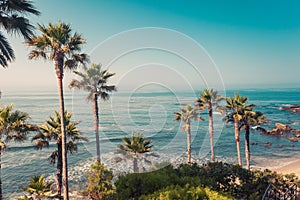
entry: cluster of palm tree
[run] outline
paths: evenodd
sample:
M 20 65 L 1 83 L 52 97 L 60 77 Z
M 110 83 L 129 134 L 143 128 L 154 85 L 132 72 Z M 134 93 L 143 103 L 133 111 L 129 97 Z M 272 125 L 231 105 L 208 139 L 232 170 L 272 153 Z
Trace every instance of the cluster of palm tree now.
M 184 107 L 181 107 L 179 112 L 174 112 L 175 116 L 174 121 L 178 121 L 180 120 L 184 122 L 183 129 L 186 133 L 187 139 L 187 154 L 188 158 L 186 162 L 191 163 L 191 120 L 205 120 L 201 117 L 199 117 L 201 111 L 207 108 L 208 110 L 208 117 L 210 141 L 211 155 L 211 161 L 215 161 L 214 144 L 214 136 L 213 113 L 214 110 L 219 112 L 224 115 L 224 121 L 228 123 L 233 123 L 234 129 L 235 140 L 237 148 L 238 164 L 242 167 L 242 161 L 240 149 L 240 132 L 243 128 L 245 131 L 245 153 L 247 165 L 246 164 L 247 169 L 250 169 L 250 151 L 249 140 L 250 130 L 252 126 L 258 125 L 267 122 L 263 113 L 255 111 L 254 110 L 255 105 L 253 104 L 247 105 L 248 99 L 247 97 L 240 96 L 236 93 L 233 98 L 229 97 L 225 98 L 218 94 L 218 92 L 213 89 L 204 89 L 202 94 L 200 93 L 194 107 L 189 104 Z M 220 103 L 226 99 L 226 105 L 220 105 Z
M 226 115 L 223 119 L 227 122 L 230 122 L 234 124 L 234 132 L 237 149 L 238 159 L 238 163 L 241 167 L 242 165 L 242 161 L 240 149 L 240 130 L 244 129 L 245 131 L 245 153 L 247 165 L 246 164 L 247 169 L 250 169 L 250 155 L 249 138 L 250 130 L 251 126 L 260 125 L 258 124 L 266 123 L 265 116 L 262 112 L 254 111 L 255 104 L 251 104 L 247 105 L 248 99 L 249 98 L 241 96 L 235 92 L 234 97 L 227 97 L 226 99 L 226 103 L 225 107 L 227 111 Z
M 96 138 L 97 160 L 100 161 L 100 144 L 98 128 L 99 129 L 99 113 L 98 101 L 99 97 L 104 100 L 108 100 L 110 92 L 116 91 L 116 87 L 113 85 L 107 85 L 108 79 L 114 75 L 106 69 L 102 69 L 100 64 L 92 64 L 90 68 L 85 66 L 89 62 L 87 54 L 80 53 L 82 44 L 85 44 L 85 41 L 80 34 L 77 33 L 71 34 L 72 31 L 70 25 L 59 21 L 56 25 L 49 23 L 47 27 L 38 23 L 38 28 L 41 32 L 41 36 L 35 36 L 25 42 L 27 45 L 33 48 L 29 55 L 29 59 L 40 58 L 48 59 L 54 61 L 56 73 L 58 81 L 58 87 L 60 103 L 60 117 L 59 119 L 61 126 L 59 126 L 61 133 L 57 140 L 59 143 L 59 149 L 57 153 L 59 161 L 62 160 L 62 166 L 58 166 L 58 177 L 60 177 L 60 173 L 62 172 L 62 181 L 59 178 L 58 185 L 62 182 L 63 188 L 63 193 L 64 199 L 68 199 L 68 180 L 67 153 L 69 149 L 70 143 L 67 143 L 67 139 L 69 132 L 67 125 L 67 117 L 63 115 L 65 113 L 63 89 L 63 83 L 64 69 L 75 70 L 81 63 L 83 66 L 83 72 L 77 71 L 73 72 L 78 75 L 80 79 L 79 80 L 75 79 L 70 83 L 70 88 L 76 88 L 85 90 L 89 92 L 87 99 L 93 101 L 94 122 Z M 45 132 L 48 129 L 41 129 Z M 47 124 L 52 124 L 48 120 Z M 82 139 L 84 138 L 76 138 L 76 140 Z M 42 144 L 46 144 L 40 141 L 38 141 Z M 59 162 L 56 164 L 60 165 L 61 163 Z M 58 187 L 58 192 L 61 190 Z
M 6 31 L 7 34 L 12 35 L 17 34 L 22 36 L 26 39 L 30 39 L 33 35 L 34 27 L 29 21 L 26 17 L 28 14 L 39 15 L 40 13 L 33 5 L 31 2 L 20 0 L 0 0 L 0 26 L 2 27 L 0 33 L 0 65 L 4 68 L 8 67 L 8 63 L 15 60 L 15 56 L 14 51 L 6 37 L 2 31 Z M 18 141 L 22 141 L 26 139 L 26 134 L 33 129 L 35 129 L 35 127 L 28 123 L 29 115 L 20 111 L 12 111 L 13 107 L 12 105 L 0 108 L 1 115 L 0 134 L 0 171 L 1 169 L 1 154 L 6 148 L 6 143 L 12 140 Z M 0 200 L 2 200 L 2 182 L 0 176 Z M 0 92 L 0 99 L 1 97 L 1 90 Z
M 185 108 L 180 108 L 180 111 L 174 113 L 175 115 L 174 121 L 178 121 L 180 120 L 184 122 L 185 123 L 182 127 L 185 132 L 186 132 L 187 138 L 187 153 L 188 157 L 187 162 L 190 163 L 191 161 L 191 131 L 190 133 L 191 127 L 190 129 L 192 119 L 196 120 L 200 120 L 202 121 L 205 119 L 201 117 L 197 117 L 200 115 L 200 112 L 207 108 L 208 109 L 209 125 L 210 142 L 211 152 L 211 160 L 215 162 L 214 143 L 213 139 L 214 137 L 213 114 L 213 110 L 215 109 L 219 111 L 222 111 L 222 107 L 218 104 L 224 99 L 220 94 L 219 96 L 218 92 L 212 89 L 205 89 L 202 91 L 204 92 L 199 94 L 199 98 L 198 98 L 195 103 L 195 107 L 189 104 L 184 107 Z
M 38 24 L 37 28 L 40 32 L 39 37 L 33 34 L 34 27 L 25 16 L 28 14 L 39 15 L 39 13 L 30 1 L 22 0 L 0 0 L 0 24 L 2 28 L 0 32 L 0 65 L 5 68 L 15 59 L 14 52 L 7 39 L 2 32 L 3 29 L 9 34 L 17 33 L 23 36 L 26 40 L 25 44 L 33 49 L 29 54 L 29 59 L 36 59 L 40 58 L 54 62 L 54 67 L 56 72 L 60 105 L 59 111 L 42 125 L 38 127 L 27 122 L 30 117 L 28 114 L 20 111 L 12 111 L 13 107 L 12 105 L 0 108 L 0 158 L 2 153 L 6 148 L 6 144 L 11 141 L 24 141 L 27 137 L 28 132 L 39 131 L 37 135 L 33 137 L 38 149 L 48 146 L 51 141 L 56 141 L 57 149 L 51 155 L 51 162 L 55 163 L 57 158 L 58 195 L 61 196 L 61 188 L 63 188 L 63 195 L 64 199 L 69 199 L 68 188 L 68 173 L 67 152 L 74 152 L 77 148 L 75 142 L 79 140 L 86 140 L 86 138 L 80 135 L 80 131 L 76 128 L 77 122 L 71 122 L 71 114 L 66 112 L 64 103 L 63 79 L 65 70 L 75 70 L 74 73 L 80 78 L 72 80 L 68 87 L 82 89 L 88 92 L 87 99 L 92 101 L 96 142 L 97 161 L 101 162 L 100 149 L 99 126 L 99 107 L 98 102 L 99 98 L 103 100 L 108 100 L 111 92 L 116 91 L 116 86 L 106 84 L 114 74 L 105 69 L 99 64 L 93 64 L 89 67 L 86 66 L 89 62 L 88 55 L 81 52 L 82 45 L 86 43 L 85 39 L 78 33 L 72 33 L 71 25 L 61 22 L 54 24 L 50 23 L 47 25 Z M 200 117 L 200 112 L 207 108 L 208 114 L 211 154 L 211 160 L 215 162 L 213 111 L 224 111 L 225 115 L 224 120 L 234 124 L 234 134 L 237 147 L 238 162 L 242 167 L 242 160 L 240 150 L 240 130 L 245 129 L 245 151 L 247 164 L 247 168 L 250 168 L 250 160 L 249 137 L 251 126 L 266 122 L 265 117 L 262 113 L 254 111 L 255 104 L 247 105 L 248 99 L 235 94 L 233 98 L 227 97 L 225 106 L 219 106 L 219 102 L 226 100 L 213 89 L 205 89 L 199 96 L 195 106 L 187 105 L 175 113 L 175 121 L 183 121 L 184 125 L 182 127 L 186 133 L 187 139 L 187 146 L 188 162 L 191 162 L 191 120 L 204 120 Z M 119 145 L 118 148 L 127 152 L 131 152 L 134 159 L 134 172 L 138 171 L 137 162 L 138 155 L 143 153 L 148 152 L 152 149 L 151 140 L 147 140 L 140 134 L 133 134 L 131 138 L 127 137 L 123 138 L 124 145 Z M 0 200 L 2 199 L 1 180 L 0 178 Z M 76 70 L 79 66 L 83 66 L 82 71 Z
M 67 153 L 70 149 L 71 142 L 67 143 L 68 131 L 66 126 L 68 117 L 64 116 L 65 112 L 63 86 L 64 69 L 74 70 L 81 64 L 85 66 L 88 62 L 88 56 L 81 52 L 81 46 L 87 42 L 77 33 L 72 34 L 72 30 L 70 25 L 62 22 L 55 24 L 50 23 L 46 26 L 39 23 L 37 27 L 41 33 L 40 37 L 33 34 L 34 26 L 30 24 L 28 19 L 24 17 L 28 14 L 40 15 L 30 1 L 22 0 L 0 0 L 0 25 L 10 34 L 20 34 L 26 39 L 25 44 L 32 48 L 28 59 L 34 59 L 41 58 L 54 61 L 54 65 L 58 82 L 58 89 L 60 104 L 59 116 L 60 124 L 55 134 L 47 132 L 54 128 L 50 122 L 43 127 L 38 127 L 43 131 L 34 138 L 41 137 L 37 144 L 41 147 L 47 144 L 48 140 L 56 139 L 59 143 L 57 152 L 52 155 L 62 161 L 62 179 L 64 195 L 64 199 L 68 199 L 68 180 Z M 90 92 L 88 98 L 93 100 L 94 113 L 95 117 L 95 130 L 97 142 L 97 160 L 100 160 L 100 152 L 98 128 L 99 121 L 98 112 L 98 97 L 106 101 L 109 97 L 109 93 L 116 90 L 115 86 L 110 86 L 106 85 L 107 79 L 114 75 L 106 70 L 102 70 L 100 65 L 92 65 L 91 69 L 84 67 L 84 73 L 76 72 L 83 80 L 73 80 L 71 87 L 81 88 Z M 13 50 L 3 33 L 0 30 L 0 63 L 5 69 L 8 65 L 8 62 L 14 61 L 15 57 Z M 5 133 L 5 125 L 1 124 L 1 138 L 7 136 L 6 141 L 21 139 L 23 135 L 19 134 L 19 130 L 16 130 L 17 135 L 12 136 L 11 131 Z M 5 144 L 1 142 L 0 150 L 5 149 Z M 2 192 L 0 186 L 0 199 L 2 199 Z M 86 82 L 91 80 L 95 82 Z M 26 131 L 23 127 L 22 131 Z M 1 112 L 4 112 L 2 108 Z

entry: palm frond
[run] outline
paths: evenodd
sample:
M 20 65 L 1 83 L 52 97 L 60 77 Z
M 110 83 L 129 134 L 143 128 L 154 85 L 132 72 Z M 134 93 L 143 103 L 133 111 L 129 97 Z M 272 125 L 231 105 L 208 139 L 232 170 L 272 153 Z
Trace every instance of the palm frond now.
M 1 55 L 0 53 L 0 63 L 3 67 L 7 67 L 8 62 L 10 62 L 14 60 L 15 58 L 14 52 L 12 48 L 6 38 L 7 37 L 4 37 L 1 33 L 0 31 L 0 51 Z

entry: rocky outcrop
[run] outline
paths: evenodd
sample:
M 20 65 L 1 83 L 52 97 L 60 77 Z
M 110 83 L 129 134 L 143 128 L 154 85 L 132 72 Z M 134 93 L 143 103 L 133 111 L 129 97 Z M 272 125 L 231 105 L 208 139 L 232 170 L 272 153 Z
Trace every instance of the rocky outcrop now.
M 298 113 L 300 114 L 300 105 L 296 105 L 298 104 L 294 105 L 288 106 L 285 107 L 282 107 L 281 110 L 286 110 Z
M 275 123 L 275 127 L 273 129 L 269 130 L 265 129 L 261 127 L 257 127 L 257 130 L 261 131 L 264 134 L 274 136 L 286 136 L 286 138 L 292 142 L 298 142 L 299 139 L 297 138 L 300 138 L 300 130 L 293 129 L 291 126 L 280 123 Z M 294 133 L 293 136 L 290 136 L 289 133 L 292 133 L 290 132 Z

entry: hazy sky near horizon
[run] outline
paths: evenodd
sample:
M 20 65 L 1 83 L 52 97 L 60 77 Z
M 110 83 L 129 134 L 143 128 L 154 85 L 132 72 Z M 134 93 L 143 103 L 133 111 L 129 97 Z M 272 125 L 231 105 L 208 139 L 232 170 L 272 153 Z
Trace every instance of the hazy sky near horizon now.
M 254 88 L 267 87 L 299 87 L 300 83 L 300 1 L 294 0 L 283 1 L 275 0 L 267 0 L 241 1 L 237 0 L 225 1 L 196 1 L 188 0 L 184 1 L 160 0 L 134 0 L 126 1 L 122 0 L 104 1 L 55 0 L 45 1 L 32 1 L 41 13 L 40 17 L 30 16 L 33 24 L 46 24 L 50 22 L 55 23 L 59 20 L 71 24 L 73 29 L 84 36 L 88 43 L 82 47 L 85 53 L 92 54 L 99 45 L 112 36 L 133 29 L 147 27 L 156 27 L 173 30 L 188 37 L 201 45 L 216 65 L 221 78 L 224 82 L 225 88 L 238 87 Z M 144 51 L 142 56 L 139 52 L 124 58 L 118 65 L 111 69 L 119 75 L 114 81 L 125 84 L 135 84 L 132 79 L 143 80 L 145 76 L 159 77 L 153 82 L 158 82 L 166 76 L 167 83 L 162 83 L 168 86 L 168 84 L 182 89 L 182 81 L 186 81 L 192 87 L 197 87 L 197 77 L 187 76 L 183 72 L 192 74 L 191 66 L 179 60 L 175 62 L 163 62 L 168 59 L 175 60 L 170 55 Z M 15 50 L 16 61 L 10 64 L 7 69 L 0 68 L 0 88 L 3 92 L 13 89 L 21 90 L 26 89 L 30 90 L 39 89 L 55 89 L 57 83 L 52 62 L 38 61 L 27 59 L 30 48 L 24 46 L 22 38 L 9 36 L 9 40 Z M 145 74 L 141 69 L 150 63 L 156 63 L 152 70 L 148 70 Z M 126 79 L 122 79 L 130 71 L 135 70 L 137 66 L 141 66 L 136 74 L 129 74 L 127 82 L 123 83 Z M 73 75 L 66 73 L 65 86 Z M 185 41 L 178 40 L 178 49 L 185 45 Z M 122 47 L 118 46 L 112 46 L 107 49 L 108 52 Z M 160 66 L 166 66 L 163 71 L 156 71 Z M 203 87 L 204 80 L 199 80 L 199 87 Z M 213 82 L 215 77 L 207 77 L 208 81 Z M 165 40 L 157 38 L 164 46 Z M 100 60 L 90 60 L 94 62 L 103 62 Z M 136 59 L 140 59 L 140 62 L 132 62 Z M 172 72 L 176 72 L 172 80 Z M 184 78 L 179 80 L 178 75 Z M 172 68 L 177 62 L 178 66 Z

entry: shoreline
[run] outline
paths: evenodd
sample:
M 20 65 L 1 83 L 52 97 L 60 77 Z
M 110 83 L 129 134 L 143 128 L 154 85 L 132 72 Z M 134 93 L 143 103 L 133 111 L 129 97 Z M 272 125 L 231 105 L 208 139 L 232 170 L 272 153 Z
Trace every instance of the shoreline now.
M 277 173 L 284 174 L 289 174 L 294 173 L 299 179 L 300 177 L 300 159 L 296 159 L 296 160 L 288 162 L 284 165 L 279 167 L 274 167 L 269 170 L 276 171 Z

